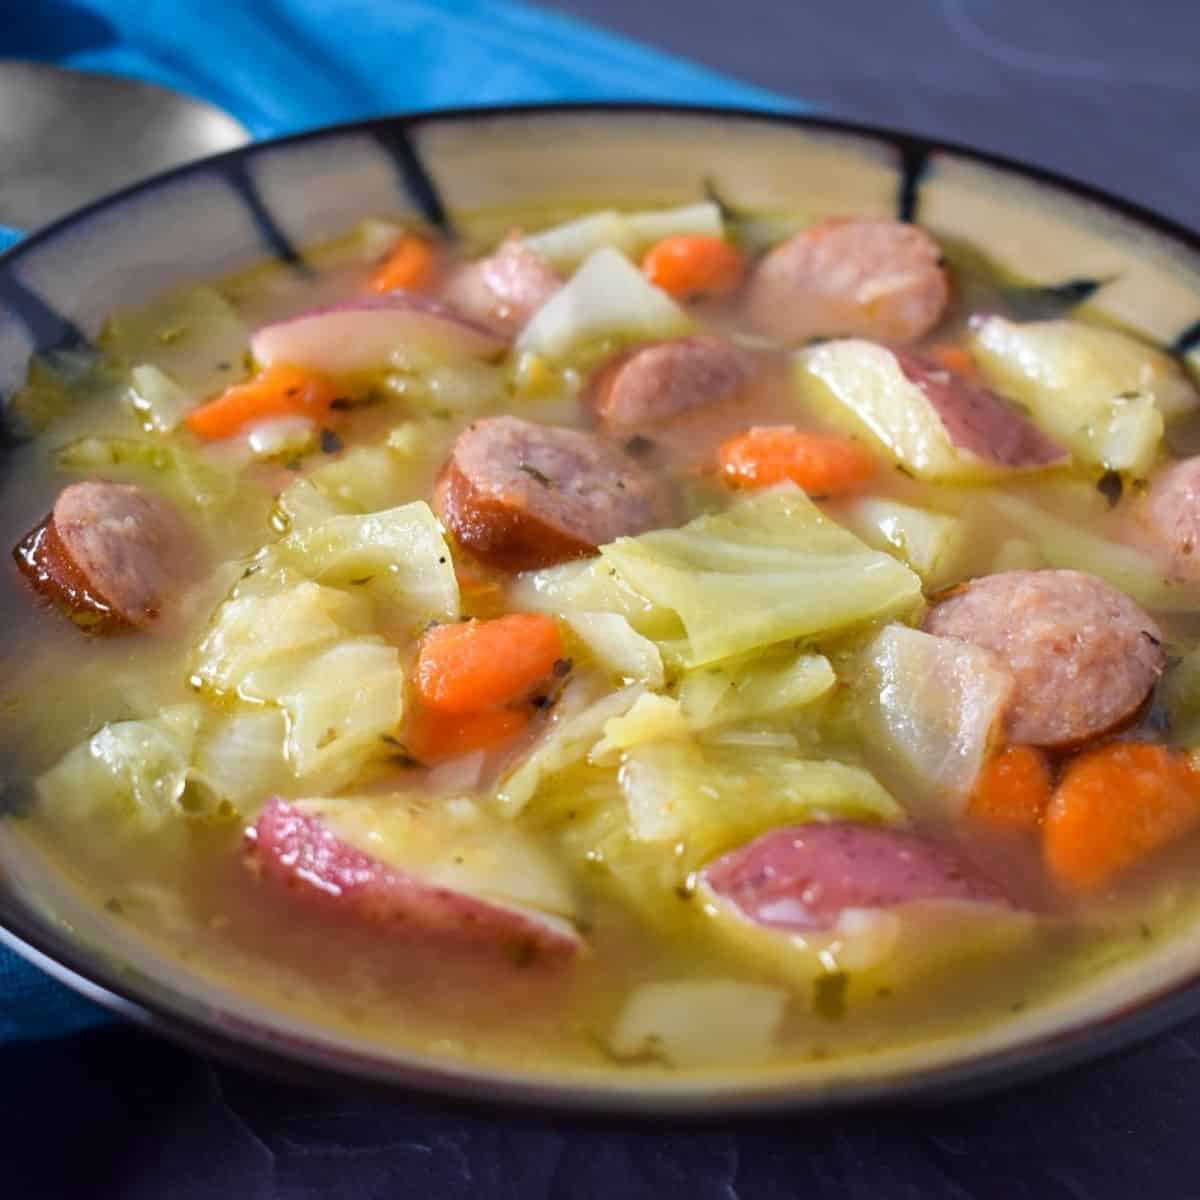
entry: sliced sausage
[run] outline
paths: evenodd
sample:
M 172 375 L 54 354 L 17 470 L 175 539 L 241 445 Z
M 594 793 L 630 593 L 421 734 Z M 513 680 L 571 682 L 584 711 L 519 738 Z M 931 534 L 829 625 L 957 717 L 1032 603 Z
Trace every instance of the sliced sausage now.
M 1200 455 L 1174 463 L 1160 472 L 1153 481 L 1144 510 L 1154 539 L 1168 555 L 1173 573 L 1185 580 L 1200 581 Z
M 373 859 L 337 837 L 319 818 L 306 814 L 277 796 L 270 800 L 245 838 L 247 863 L 261 879 L 285 891 L 316 915 L 378 929 L 381 933 L 411 944 L 490 958 L 522 967 L 561 966 L 573 958 L 583 943 L 569 922 L 531 909 L 482 899 L 469 893 L 437 885 Z
M 175 508 L 161 496 L 136 486 L 97 481 L 72 484 L 61 492 L 50 515 L 13 550 L 18 565 L 36 589 L 64 607 L 81 625 L 104 630 L 145 627 L 157 617 L 172 594 L 195 573 L 195 536 Z
M 477 420 L 458 437 L 435 485 L 433 507 L 460 544 L 484 562 L 509 570 L 522 570 L 584 556 L 620 536 L 641 533 L 663 522 L 669 511 L 669 497 L 662 482 L 617 447 L 598 435 L 528 422 L 510 415 Z
M 717 337 L 690 337 L 638 347 L 603 366 L 591 380 L 585 398 L 602 427 L 617 432 L 632 432 L 653 427 L 691 409 L 735 399 L 754 376 L 756 364 L 751 354 Z
M 519 331 L 529 319 L 562 285 L 562 280 L 552 268 L 516 234 L 508 237 L 491 255 L 459 268 L 446 283 L 444 299 L 464 315 L 509 335 Z
M 922 229 L 893 220 L 833 218 L 798 233 L 766 255 L 753 274 L 748 297 L 748 315 L 759 330 L 782 341 L 801 342 L 814 337 L 859 336 L 895 345 L 910 343 L 927 333 L 939 320 L 949 299 L 949 286 L 939 247 Z
M 831 929 L 846 909 L 883 909 L 908 902 L 943 899 L 1013 906 L 1005 890 L 953 847 L 904 830 L 849 822 L 805 824 L 775 829 L 710 863 L 701 873 L 700 880 L 715 896 L 732 904 L 746 918 L 765 927 L 797 931 Z
M 926 616 L 922 627 L 930 633 L 964 640 L 992 651 L 1014 676 L 1014 694 L 1005 720 L 1011 741 L 1049 747 L 1077 744 L 1121 724 L 1135 714 L 1166 666 L 1160 628 L 1137 604 L 1102 579 L 1073 570 L 1006 571 L 972 581 L 936 604 Z
M 1016 408 L 988 389 L 978 386 L 938 365 L 910 352 L 896 351 L 895 356 L 903 374 L 920 389 L 938 415 L 952 443 L 984 460 L 1008 467 L 1023 468 L 1049 465 L 1066 461 L 1070 454 L 1036 426 Z

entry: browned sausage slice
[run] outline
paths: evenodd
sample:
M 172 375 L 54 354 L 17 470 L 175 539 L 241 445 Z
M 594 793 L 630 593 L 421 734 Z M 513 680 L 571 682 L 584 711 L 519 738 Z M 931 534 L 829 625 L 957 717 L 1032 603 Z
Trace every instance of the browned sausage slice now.
M 1145 511 L 1152 535 L 1169 557 L 1173 573 L 1182 579 L 1200 582 L 1200 455 L 1174 463 L 1160 472 L 1153 481 L 1147 499 Z
M 270 800 L 247 835 L 247 863 L 264 880 L 287 892 L 315 914 L 377 928 L 384 934 L 410 943 L 490 958 L 521 967 L 562 966 L 571 960 L 583 944 L 569 922 L 527 908 L 494 902 L 455 889 L 439 886 L 373 859 L 337 837 L 319 818 L 306 814 L 277 796 Z
M 97 481 L 73 484 L 62 490 L 49 517 L 17 546 L 14 552 L 18 565 L 37 589 L 66 608 L 79 623 L 95 629 L 143 628 L 156 618 L 174 591 L 195 573 L 195 537 L 179 513 L 161 496 L 136 486 Z
M 742 916 L 760 925 L 787 931 L 831 929 L 846 909 L 882 909 L 909 902 L 942 899 L 1013 906 L 1005 891 L 953 847 L 904 830 L 847 822 L 805 824 L 775 829 L 710 863 L 700 875 L 701 882 L 719 898 L 730 902 Z
M 668 514 L 668 497 L 663 483 L 611 443 L 595 434 L 536 424 L 508 415 L 476 421 L 459 436 L 434 488 L 433 507 L 460 544 L 483 561 L 508 570 L 522 570 L 584 556 L 620 536 L 641 533 L 663 522 Z
M 935 605 L 926 616 L 922 628 L 936 635 L 958 638 L 991 650 L 1014 676 L 1013 698 L 1006 718 L 1011 741 L 1049 747 L 1067 746 L 1084 741 L 1118 725 L 1135 714 L 1164 669 L 1166 659 L 1159 627 L 1136 603 L 1101 579 L 1072 570 L 1009 571 L 974 580 Z
M 939 247 L 927 233 L 917 227 L 892 220 L 833 218 L 798 233 L 766 255 L 753 274 L 748 297 L 749 318 L 762 332 L 785 342 L 801 342 L 814 337 L 858 336 L 899 346 L 920 338 L 938 322 L 949 298 L 949 286 Z
M 529 319 L 562 285 L 562 280 L 551 267 L 518 236 L 510 235 L 491 255 L 459 268 L 446 283 L 444 299 L 464 315 L 509 335 L 519 331 Z
M 974 384 L 938 365 L 908 351 L 895 351 L 895 357 L 904 375 L 921 390 L 938 415 L 952 443 L 984 460 L 1015 468 L 1037 467 L 1066 461 L 1070 456 L 1065 449 L 1038 428 L 1013 406 L 989 390 Z
M 736 398 L 754 376 L 756 365 L 753 355 L 717 337 L 690 337 L 641 346 L 604 365 L 592 379 L 585 397 L 600 425 L 612 431 L 627 432 L 653 427 L 689 410 Z

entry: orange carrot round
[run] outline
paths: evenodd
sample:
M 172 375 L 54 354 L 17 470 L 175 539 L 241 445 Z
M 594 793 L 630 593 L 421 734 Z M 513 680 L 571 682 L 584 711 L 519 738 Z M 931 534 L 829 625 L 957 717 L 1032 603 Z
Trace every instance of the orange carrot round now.
M 645 253 L 642 262 L 643 273 L 649 281 L 678 299 L 727 296 L 738 289 L 744 277 L 745 263 L 743 256 L 719 237 L 708 235 L 676 235 L 659 241 Z
M 532 710 L 501 708 L 465 716 L 437 713 L 416 705 L 409 713 L 404 730 L 404 745 L 409 754 L 421 764 L 431 765 L 478 750 L 491 748 L 512 740 L 525 728 L 532 716 Z
M 398 290 L 419 292 L 427 290 L 433 283 L 437 275 L 438 263 L 437 253 L 431 242 L 417 234 L 406 233 L 395 242 L 369 276 L 368 285 L 372 291 L 382 294 Z
M 1032 831 L 1040 825 L 1051 798 L 1051 775 L 1045 755 L 1038 749 L 1024 745 L 1010 745 L 993 757 L 982 772 L 968 805 L 969 815 L 994 828 L 1015 831 Z
M 872 455 L 858 443 L 848 438 L 799 431 L 790 426 L 756 427 L 725 442 L 719 449 L 719 461 L 724 479 L 730 486 L 758 488 L 790 480 L 811 494 L 826 497 L 843 495 L 857 490 L 871 479 L 876 469 Z
M 323 376 L 292 366 L 280 365 L 267 368 L 245 383 L 234 385 L 189 413 L 184 422 L 194 435 L 207 440 L 223 439 L 234 435 L 245 425 L 267 418 L 298 415 L 307 416 L 319 421 L 326 418 L 336 396 L 332 383 Z
M 1043 857 L 1052 876 L 1065 887 L 1079 891 L 1095 890 L 1109 883 L 1156 850 L 1200 826 L 1200 779 L 1184 756 L 1157 744 L 1116 742 L 1084 753 L 1070 765 L 1056 790 L 1045 817 L 1043 829 Z
M 514 613 L 488 620 L 475 620 L 432 627 L 420 640 L 415 673 L 417 690 L 423 705 L 433 712 L 454 715 L 478 714 L 521 698 L 535 685 L 550 675 L 556 662 L 565 657 L 565 647 L 559 627 L 552 618 L 538 614 Z

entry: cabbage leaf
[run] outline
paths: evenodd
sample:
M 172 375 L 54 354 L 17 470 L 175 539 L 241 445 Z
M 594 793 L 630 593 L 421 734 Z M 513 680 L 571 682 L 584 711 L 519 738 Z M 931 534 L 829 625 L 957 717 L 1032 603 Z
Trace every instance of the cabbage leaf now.
M 862 733 L 888 764 L 910 784 L 925 817 L 954 818 L 962 813 L 999 728 L 1012 691 L 1012 678 L 986 650 L 957 639 L 939 637 L 896 624 L 885 626 L 866 648 L 854 688 Z
M 634 591 L 679 616 L 687 635 L 687 661 L 695 667 L 792 639 L 837 635 L 869 622 L 909 612 L 922 601 L 919 577 L 891 556 L 870 549 L 851 533 L 828 519 L 799 489 L 788 486 L 757 494 L 718 514 L 701 516 L 679 529 L 654 531 L 632 538 L 622 538 L 600 549 L 604 559 Z
M 533 352 L 552 362 L 563 360 L 578 348 L 609 338 L 644 340 L 680 336 L 691 329 L 691 318 L 664 292 L 650 283 L 626 257 L 611 247 L 595 251 L 568 282 L 537 311 L 517 338 L 517 353 Z
M 1066 320 L 1017 323 L 993 314 L 973 324 L 970 336 L 971 351 L 994 386 L 1029 406 L 1037 422 L 1085 461 L 1120 471 L 1145 472 L 1153 461 L 1163 432 L 1164 420 L 1196 408 L 1198 394 L 1176 364 L 1167 355 L 1119 331 Z

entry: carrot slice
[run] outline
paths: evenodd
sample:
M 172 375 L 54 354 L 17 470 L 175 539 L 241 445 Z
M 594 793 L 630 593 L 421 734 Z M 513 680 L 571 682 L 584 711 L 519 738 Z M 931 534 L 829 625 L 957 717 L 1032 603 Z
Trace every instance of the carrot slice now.
M 708 235 L 677 235 L 660 240 L 646 252 L 642 261 L 642 271 L 649 281 L 678 299 L 727 296 L 738 289 L 745 275 L 745 261 L 742 255 L 719 237 Z
M 525 728 L 532 716 L 532 711 L 504 708 L 463 716 L 433 712 L 423 707 L 416 707 L 410 713 L 405 726 L 404 745 L 409 754 L 420 763 L 430 765 L 481 749 L 488 749 L 512 740 Z
M 1159 745 L 1118 741 L 1082 754 L 1070 765 L 1056 790 L 1045 817 L 1043 829 L 1043 855 L 1049 871 L 1058 882 L 1071 890 L 1088 891 L 1104 886 L 1156 850 L 1200 826 L 1200 779 L 1184 756 Z
M 876 467 L 873 456 L 858 443 L 848 438 L 799 431 L 790 426 L 756 427 L 725 442 L 719 449 L 719 461 L 725 481 L 732 486 L 757 488 L 791 480 L 810 493 L 827 498 L 856 491 L 873 477 Z
M 433 627 L 421 638 L 416 665 L 416 686 L 422 702 L 429 710 L 450 715 L 469 715 L 485 712 L 523 697 L 536 684 L 550 675 L 556 662 L 565 657 L 565 645 L 557 623 L 552 618 L 538 614 L 514 613 L 488 620 L 476 620 Z
M 995 828 L 1016 831 L 1032 831 L 1040 825 L 1051 798 L 1051 776 L 1046 758 L 1040 750 L 1026 745 L 1010 745 L 993 757 L 984 770 L 969 801 L 968 813 L 980 821 Z
M 236 433 L 245 425 L 266 418 L 295 415 L 307 416 L 319 421 L 326 417 L 336 396 L 332 383 L 324 377 L 296 367 L 280 365 L 267 368 L 245 383 L 232 386 L 213 399 L 191 411 L 185 419 L 186 426 L 198 437 L 209 440 L 224 439 Z
M 437 274 L 438 264 L 437 252 L 431 242 L 417 234 L 406 233 L 395 242 L 369 276 L 368 285 L 373 292 L 384 293 L 400 290 L 419 292 L 427 290 L 433 283 Z

